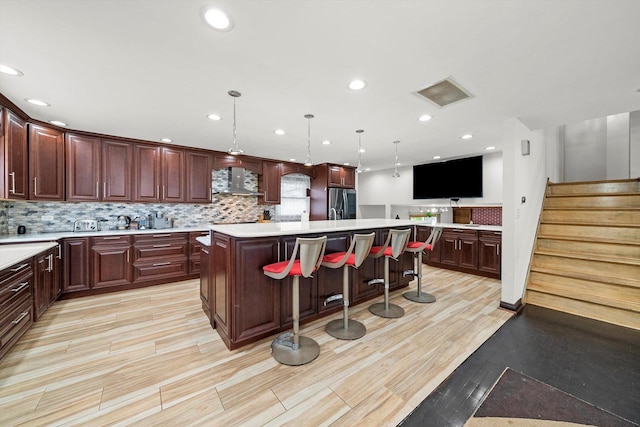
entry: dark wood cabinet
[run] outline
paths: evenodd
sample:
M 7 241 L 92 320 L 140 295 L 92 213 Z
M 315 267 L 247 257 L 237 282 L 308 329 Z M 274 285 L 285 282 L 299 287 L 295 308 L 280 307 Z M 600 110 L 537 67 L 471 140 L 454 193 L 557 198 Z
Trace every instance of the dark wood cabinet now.
M 91 289 L 90 280 L 90 237 L 84 237 L 82 238 L 73 238 L 63 239 L 62 244 L 62 293 L 71 293 L 79 291 L 85 291 Z
M 341 308 L 343 304 L 343 299 L 332 300 L 334 296 L 343 294 L 343 267 L 336 269 L 322 267 L 314 274 L 318 277 L 317 284 L 317 311 L 320 313 Z M 347 250 L 350 244 L 350 235 L 347 233 L 333 233 L 327 236 L 326 254 L 337 252 L 343 252 Z M 352 286 L 352 282 L 350 282 L 350 287 Z
M 189 260 L 188 273 L 191 275 L 196 275 L 200 273 L 201 266 L 200 265 L 202 257 L 201 256 L 201 251 L 203 248 L 202 244 L 196 240 L 197 237 L 208 236 L 210 232 L 190 232 L 189 237 L 188 262 Z
M 315 169 L 311 166 L 306 166 L 303 164 L 287 162 L 282 162 L 281 165 L 282 170 L 281 175 L 283 176 L 295 173 L 310 176 L 312 179 L 315 175 Z
M 211 175 L 212 167 L 211 157 L 208 153 L 186 150 L 186 202 L 191 203 L 207 203 L 211 202 L 211 183 L 212 179 Z
M 258 196 L 258 204 L 280 204 L 281 200 L 281 187 L 282 165 L 281 163 L 267 161 L 263 161 L 263 172 L 259 179 L 259 191 L 263 193 L 263 196 Z
M 163 147 L 161 150 L 161 172 L 162 180 L 160 196 L 160 201 L 164 202 L 177 203 L 185 201 L 186 174 L 185 173 L 185 150 Z
M 2 358 L 9 350 L 28 329 L 33 323 L 33 275 L 32 258 L 16 264 L 0 271 L 0 358 Z
M 251 171 L 259 175 L 263 173 L 263 164 L 262 160 L 245 156 L 236 156 L 225 154 L 216 154 L 214 157 L 214 162 L 213 169 L 219 169 L 231 167 L 241 167 Z
M 212 266 L 209 247 L 202 247 L 200 253 L 201 259 L 199 263 L 200 267 L 200 297 L 203 310 L 209 319 L 213 327 L 214 327 L 211 311 L 211 306 L 210 295 L 212 295 L 213 278 L 212 277 Z
M 5 198 L 25 200 L 28 196 L 28 181 L 29 177 L 28 166 L 27 123 L 9 110 L 4 108 L 3 115 L 3 135 L 4 144 L 0 153 L 1 162 L 4 167 L 4 171 L 2 175 L 3 185 L 1 191 Z
M 499 275 L 501 274 L 501 232 L 485 231 L 479 231 L 479 247 L 478 270 Z
M 64 157 L 64 134 L 56 129 L 46 127 L 39 125 L 29 124 L 29 141 L 28 139 L 29 153 L 30 200 L 42 200 L 63 201 L 65 196 L 64 189 L 64 176 L 65 172 Z
M 103 139 L 83 135 L 67 134 L 65 138 L 66 164 L 66 201 L 112 201 L 127 202 L 131 201 L 131 182 L 132 148 L 131 143 Z
M 328 187 L 338 187 L 342 188 L 355 189 L 355 168 L 348 167 L 335 165 L 328 165 Z
M 91 267 L 92 276 L 91 289 L 129 285 L 132 283 L 131 251 L 130 236 L 107 236 L 103 237 L 91 237 Z
M 317 311 L 317 274 L 314 274 L 311 278 L 299 277 L 299 319 L 302 321 L 313 316 Z M 280 286 L 280 325 L 292 325 L 292 303 L 293 305 L 292 284 L 293 278 L 288 277 L 281 280 L 272 280 L 276 286 Z M 290 260 L 295 244 L 296 237 L 291 236 L 289 237 L 283 237 L 280 241 L 281 252 L 280 260 Z M 318 236 L 308 236 L 312 238 Z M 267 262 L 268 264 L 275 261 Z
M 501 275 L 501 232 L 480 230 L 445 228 L 440 239 L 436 244 L 432 252 L 426 251 L 422 262 L 432 266 L 455 270 L 499 279 Z M 422 237 L 430 233 L 431 227 L 418 227 Z
M 55 247 L 36 256 L 34 261 L 35 269 L 34 292 L 34 321 L 38 320 L 58 297 L 61 290 L 60 286 L 59 265 L 59 247 Z
M 133 189 L 134 189 L 133 200 L 137 202 L 185 202 L 185 154 L 184 150 L 145 144 L 135 144 L 133 152 L 134 166 Z
M 153 234 L 142 234 L 134 236 L 133 281 L 137 283 L 160 280 L 167 281 L 172 278 L 178 279 L 188 275 L 188 233 L 155 233 Z

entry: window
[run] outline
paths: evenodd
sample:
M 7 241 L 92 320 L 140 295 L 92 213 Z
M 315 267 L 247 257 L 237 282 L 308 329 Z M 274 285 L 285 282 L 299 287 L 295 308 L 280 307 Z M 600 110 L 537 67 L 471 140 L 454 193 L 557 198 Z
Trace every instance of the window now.
M 296 221 L 300 221 L 302 212 L 310 212 L 310 200 L 307 194 L 310 187 L 310 177 L 302 174 L 291 174 L 281 177 L 281 203 L 275 207 L 275 220 L 279 222 Z

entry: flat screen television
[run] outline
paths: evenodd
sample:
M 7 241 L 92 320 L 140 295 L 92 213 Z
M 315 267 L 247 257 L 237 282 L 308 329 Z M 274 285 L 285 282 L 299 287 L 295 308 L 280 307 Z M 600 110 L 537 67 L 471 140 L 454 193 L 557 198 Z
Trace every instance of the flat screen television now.
M 440 162 L 417 165 L 413 166 L 413 199 L 464 198 L 478 198 L 483 196 L 483 156 L 477 156 Z

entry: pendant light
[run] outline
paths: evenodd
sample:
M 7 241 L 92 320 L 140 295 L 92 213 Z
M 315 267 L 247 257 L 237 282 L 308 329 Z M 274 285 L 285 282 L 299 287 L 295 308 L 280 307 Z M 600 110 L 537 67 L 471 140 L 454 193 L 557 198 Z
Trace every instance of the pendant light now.
M 399 145 L 400 141 L 393 141 L 393 142 L 395 145 L 395 163 L 394 172 L 392 175 L 393 178 L 397 178 L 400 177 L 400 174 L 398 170 L 398 143 Z
M 363 172 L 361 161 L 362 148 L 361 141 L 361 134 L 365 131 L 363 130 L 358 130 L 354 131 L 358 134 L 358 164 L 356 170 L 357 174 Z
M 233 142 L 232 147 L 227 151 L 231 155 L 235 155 L 242 154 L 243 150 L 239 149 L 237 142 L 236 125 L 236 99 L 242 95 L 237 91 L 231 89 L 228 93 L 233 99 Z
M 306 159 L 304 163 L 305 166 L 313 166 L 313 164 L 311 160 L 311 150 L 310 129 L 310 120 L 315 116 L 311 114 L 307 114 L 304 116 L 308 121 L 308 134 L 307 155 Z

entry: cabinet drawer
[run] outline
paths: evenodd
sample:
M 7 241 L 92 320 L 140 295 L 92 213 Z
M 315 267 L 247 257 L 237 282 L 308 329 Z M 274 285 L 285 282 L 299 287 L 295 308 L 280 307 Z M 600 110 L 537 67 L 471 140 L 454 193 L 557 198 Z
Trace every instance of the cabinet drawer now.
M 92 246 L 97 245 L 130 245 L 130 236 L 126 235 L 117 235 L 115 236 L 93 237 L 92 236 L 91 241 Z
M 14 276 L 32 271 L 31 266 L 31 261 L 23 261 L 1 271 L 0 272 L 0 290 L 4 287 L 6 281 L 11 280 Z
M 4 320 L 6 316 L 10 316 L 10 313 L 26 299 L 31 300 L 33 281 L 33 275 L 31 269 L 29 269 L 23 274 L 15 275 L 10 278 L 5 280 L 0 287 L 0 320 Z
M 491 231 L 481 230 L 483 231 L 479 231 L 479 237 L 489 239 L 489 238 L 494 239 L 501 239 L 502 235 L 502 232 L 498 231 Z
M 181 277 L 187 275 L 188 273 L 187 269 L 188 267 L 186 258 L 182 259 L 171 259 L 163 261 L 140 263 L 134 264 L 134 282 L 149 281 L 159 279 L 163 279 L 175 277 Z
M 187 256 L 187 242 L 161 242 L 159 241 L 153 244 L 138 244 L 134 245 L 134 250 L 135 254 L 134 258 L 134 262 L 162 258 Z
M 149 244 L 153 244 L 154 242 L 163 241 L 184 240 L 185 242 L 189 239 L 187 233 L 158 232 L 159 233 L 147 234 L 140 234 L 134 236 L 134 244 L 142 243 Z
M 452 235 L 464 236 L 477 237 L 477 230 L 460 229 L 454 228 L 456 229 L 447 228 L 443 230 L 443 234 L 444 233 Z
M 2 319 L 0 323 L 0 358 L 7 352 L 9 348 L 33 323 L 32 316 L 32 303 L 31 299 L 26 299 L 13 310 L 9 313 L 7 317 Z

